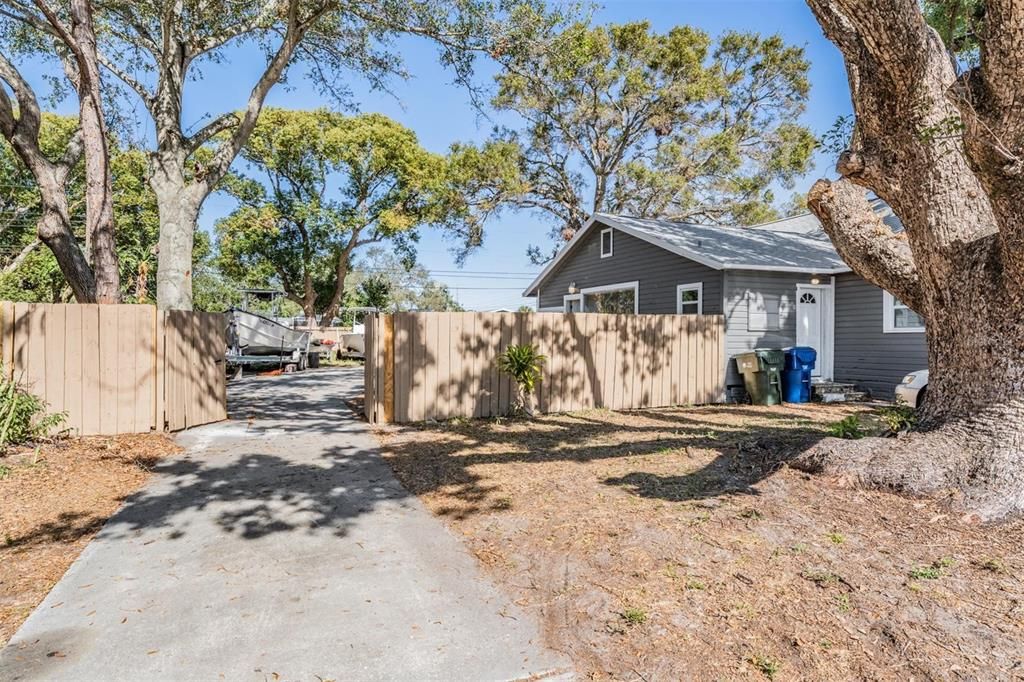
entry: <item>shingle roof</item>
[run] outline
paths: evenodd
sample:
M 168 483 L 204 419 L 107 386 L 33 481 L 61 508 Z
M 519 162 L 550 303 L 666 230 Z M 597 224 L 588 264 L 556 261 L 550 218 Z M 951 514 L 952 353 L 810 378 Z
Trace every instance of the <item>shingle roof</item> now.
M 706 225 L 596 213 L 590 220 L 542 271 L 524 292 L 524 297 L 533 295 L 539 285 L 596 223 L 612 227 L 684 257 L 719 270 L 755 270 L 817 274 L 837 274 L 851 271 L 835 250 L 817 218 L 809 213 L 749 227 Z M 872 206 L 883 222 L 895 232 L 901 232 L 904 228 L 889 206 L 881 199 L 871 198 Z
M 819 274 L 836 274 L 850 270 L 837 253 L 815 217 L 809 214 L 752 227 L 713 226 L 597 213 L 548 264 L 524 292 L 524 296 L 534 295 L 538 286 L 545 278 L 596 224 L 612 227 L 674 253 L 718 270 L 757 270 Z
M 715 269 L 736 269 L 811 272 L 823 274 L 849 270 L 819 227 L 820 236 L 776 229 L 711 226 L 601 214 L 595 214 L 595 220 Z

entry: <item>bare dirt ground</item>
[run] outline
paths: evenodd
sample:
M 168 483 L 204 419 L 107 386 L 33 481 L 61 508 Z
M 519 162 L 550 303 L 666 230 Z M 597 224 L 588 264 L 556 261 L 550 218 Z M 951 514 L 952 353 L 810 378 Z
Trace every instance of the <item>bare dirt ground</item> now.
M 867 407 L 807 405 L 772 408 L 730 406 L 615 413 L 604 410 L 542 417 L 534 421 L 463 421 L 417 427 L 389 427 L 378 432 L 388 459 L 402 482 L 460 535 L 493 577 L 516 596 L 519 604 L 542 614 L 548 644 L 571 655 L 581 673 L 596 679 L 1024 679 L 1024 521 L 993 527 L 966 525 L 946 512 L 942 500 L 919 500 L 853 489 L 840 480 L 809 476 L 785 466 L 785 462 L 825 435 L 828 424 L 855 412 L 872 421 Z
M 142 487 L 148 478 L 150 469 L 158 459 L 179 450 L 168 437 L 155 434 L 112 438 L 98 437 L 70 439 L 14 452 L 0 457 L 0 647 L 6 642 L 65 572 L 89 541 L 129 495 Z

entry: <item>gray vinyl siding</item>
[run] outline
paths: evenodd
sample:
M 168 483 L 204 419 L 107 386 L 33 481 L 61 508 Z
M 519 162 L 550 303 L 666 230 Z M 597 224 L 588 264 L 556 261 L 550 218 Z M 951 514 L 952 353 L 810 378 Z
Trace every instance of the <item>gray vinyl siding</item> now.
M 852 273 L 837 276 L 835 288 L 835 337 L 834 374 L 837 381 L 854 382 L 860 389 L 870 391 L 873 397 L 892 399 L 894 387 L 906 373 L 927 367 L 927 347 L 924 333 L 883 333 L 883 291 Z
M 600 225 L 595 225 L 588 234 L 540 284 L 540 308 L 563 308 L 563 298 L 572 282 L 579 289 L 635 281 L 639 282 L 639 312 L 645 314 L 676 313 L 676 287 L 680 284 L 703 283 L 703 313 L 708 314 L 720 314 L 722 310 L 721 272 L 677 255 L 615 229 L 613 240 L 613 256 L 606 258 L 600 258 Z
M 726 355 L 727 359 L 726 388 L 743 386 L 743 381 L 736 368 L 734 356 L 758 348 L 785 348 L 796 344 L 796 284 L 801 283 L 810 283 L 811 274 L 752 271 L 727 271 L 725 276 Z M 777 296 L 782 305 L 777 330 L 757 330 L 748 328 L 750 296 Z

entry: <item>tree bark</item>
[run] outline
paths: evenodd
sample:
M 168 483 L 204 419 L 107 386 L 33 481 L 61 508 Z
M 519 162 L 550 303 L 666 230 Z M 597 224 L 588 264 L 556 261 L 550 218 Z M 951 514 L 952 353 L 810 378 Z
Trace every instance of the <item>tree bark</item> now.
M 106 124 L 102 106 L 99 66 L 91 0 L 73 0 L 70 4 L 71 26 L 70 30 L 77 62 L 77 85 L 85 169 L 86 249 L 91 262 L 95 284 L 95 295 L 97 303 L 118 303 L 120 299 L 120 283 L 119 266 L 115 240 L 112 185 Z
M 160 221 L 158 245 L 157 292 L 157 305 L 159 309 L 178 310 L 191 310 L 193 301 L 192 277 L 194 236 L 201 204 L 178 171 L 182 169 L 172 162 L 168 166 L 158 162 L 150 181 L 156 195 Z
M 994 520 L 1024 512 L 1024 284 L 1016 262 L 1021 259 L 1018 225 L 1024 215 L 1024 203 L 1013 183 L 984 168 L 994 150 L 991 137 L 979 143 L 982 125 L 968 120 L 955 68 L 937 34 L 927 25 L 915 0 L 807 0 L 829 39 L 838 46 L 845 60 L 857 120 L 850 148 L 839 160 L 840 181 L 819 181 L 808 195 L 809 204 L 845 261 L 865 279 L 888 290 L 926 318 L 930 377 L 927 400 L 916 432 L 902 438 L 848 442 L 828 440 L 807 453 L 796 465 L 813 470 L 841 474 L 863 484 L 920 494 L 955 489 L 957 503 L 975 518 Z M 868 188 L 888 203 L 904 224 L 905 234 L 895 235 L 878 220 L 864 194 Z M 1000 131 L 1012 130 L 1007 107 L 998 105 Z M 1019 73 L 999 85 L 1020 92 Z M 1010 106 L 1024 120 L 1019 93 Z M 1011 49 L 1024 62 L 1020 40 Z M 1002 43 L 990 30 L 982 39 Z M 986 111 L 982 117 L 994 125 L 993 111 Z M 1001 141 L 1014 138 L 1007 131 Z
M 96 288 L 93 272 L 73 234 L 70 223 L 66 197 L 62 186 L 58 192 L 51 189 L 44 191 L 40 186 L 42 213 L 37 223 L 37 236 L 52 252 L 62 273 L 78 303 L 97 303 Z

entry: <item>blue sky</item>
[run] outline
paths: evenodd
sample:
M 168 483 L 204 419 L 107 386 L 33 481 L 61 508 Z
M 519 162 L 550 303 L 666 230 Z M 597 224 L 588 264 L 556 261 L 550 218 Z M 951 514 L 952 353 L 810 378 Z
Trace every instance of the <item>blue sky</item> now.
M 594 21 L 604 23 L 647 19 L 660 33 L 680 24 L 692 24 L 715 36 L 731 29 L 781 34 L 789 43 L 803 46 L 811 65 L 811 94 L 802 122 L 818 134 L 828 129 L 838 116 L 848 114 L 851 108 L 844 69 L 839 52 L 824 38 L 808 7 L 800 0 L 613 0 L 597 10 Z M 483 141 L 494 125 L 469 104 L 466 91 L 451 84 L 453 75 L 438 64 L 435 49 L 426 41 L 411 38 L 398 41 L 395 47 L 403 54 L 412 79 L 392 82 L 393 93 L 374 92 L 353 76 L 353 101 L 360 111 L 385 113 L 415 131 L 424 147 L 443 154 L 454 141 Z M 451 245 L 436 233 L 424 232 L 419 248 L 421 263 L 452 288 L 460 302 L 469 309 L 515 308 L 528 301 L 519 295 L 539 268 L 530 264 L 525 252 L 529 243 L 545 244 L 548 224 L 527 213 L 506 213 L 488 225 L 484 246 L 471 255 L 460 272 L 449 251 Z M 200 81 L 190 83 L 186 90 L 185 122 L 196 123 L 211 109 L 215 114 L 242 106 L 261 67 L 258 53 L 242 48 L 233 51 L 223 63 L 207 69 Z M 268 104 L 296 109 L 330 105 L 296 70 L 288 87 L 277 87 L 268 98 Z M 207 200 L 200 223 L 205 230 L 234 207 L 229 198 L 213 195 Z M 814 169 L 795 188 L 804 192 L 819 176 L 832 174 L 828 159 L 818 158 Z M 477 76 L 485 81 L 494 70 L 482 63 Z M 34 81 L 44 67 L 26 69 Z M 140 110 L 140 120 L 148 122 Z

